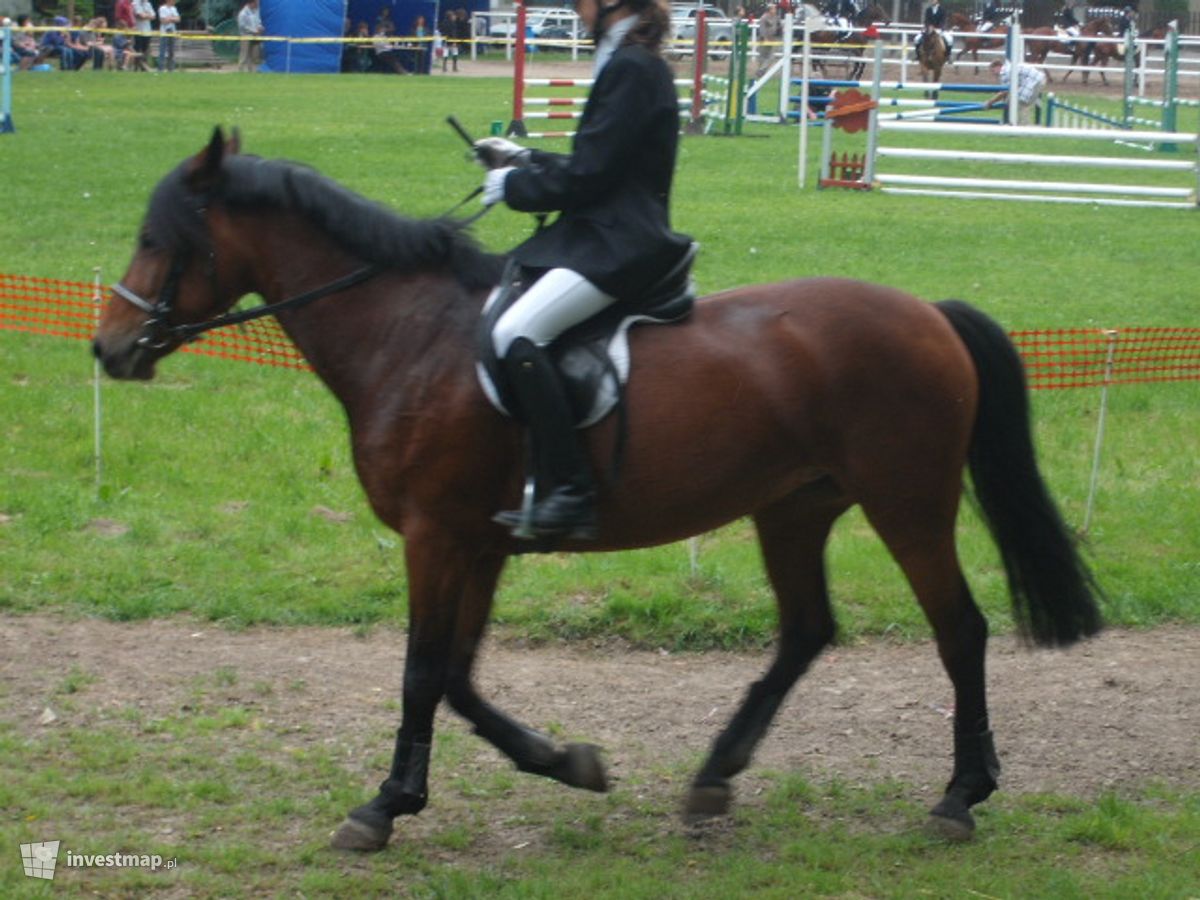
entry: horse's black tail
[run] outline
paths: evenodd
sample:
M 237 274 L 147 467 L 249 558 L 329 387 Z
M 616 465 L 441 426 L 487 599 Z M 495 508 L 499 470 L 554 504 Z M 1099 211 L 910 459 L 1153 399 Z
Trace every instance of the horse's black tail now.
M 979 403 L 968 459 L 976 496 L 985 521 L 999 549 L 1011 593 L 1015 620 L 1021 633 L 1043 646 L 1065 646 L 1099 631 L 1102 625 L 1096 599 L 1101 593 L 1081 558 L 1038 469 L 1032 436 L 1027 388 L 1021 358 L 1001 326 L 962 301 L 949 300 L 935 304 L 955 329 L 974 361 L 979 383 Z

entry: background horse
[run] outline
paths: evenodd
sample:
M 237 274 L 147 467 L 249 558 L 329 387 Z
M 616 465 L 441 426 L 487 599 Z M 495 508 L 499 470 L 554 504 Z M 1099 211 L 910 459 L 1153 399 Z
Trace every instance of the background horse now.
M 955 39 L 960 48 L 954 58 L 955 65 L 961 61 L 966 53 L 970 53 L 975 64 L 975 73 L 979 72 L 979 50 L 1004 49 L 1010 26 L 1006 24 L 998 24 L 984 36 L 960 36 Z M 949 27 L 952 31 L 969 33 L 978 32 L 980 25 L 968 16 L 958 11 L 949 15 Z
M 1102 69 L 1112 60 L 1119 62 L 1124 62 L 1124 44 L 1106 41 L 1093 41 L 1091 48 L 1091 55 L 1092 65 L 1100 67 L 1100 83 L 1108 84 L 1109 80 Z M 1117 24 L 1111 18 L 1101 17 L 1086 24 L 1096 26 L 1094 33 L 1097 37 L 1118 37 L 1117 30 Z M 1089 71 L 1081 74 L 1086 85 Z
M 891 288 L 842 279 L 809 279 L 732 290 L 700 301 L 683 324 L 638 329 L 630 336 L 636 376 L 628 387 L 626 416 L 610 416 L 584 433 L 596 472 L 605 470 L 624 424 L 624 464 L 598 492 L 598 540 L 561 544 L 555 549 L 606 551 L 672 542 L 751 515 L 777 604 L 781 629 L 774 660 L 721 732 L 687 794 L 686 812 L 698 816 L 723 813 L 731 801 L 730 779 L 745 768 L 789 690 L 836 632 L 823 559 L 835 520 L 858 504 L 903 571 L 931 625 L 955 694 L 953 773 L 929 820 L 938 834 L 965 839 L 975 828 L 970 808 L 994 791 L 999 768 L 989 727 L 984 672 L 987 624 L 971 596 L 955 548 L 955 525 L 966 466 L 1006 571 L 1018 628 L 1042 645 L 1067 645 L 1101 627 L 1090 580 L 1036 468 L 1021 361 L 1002 328 L 963 302 L 929 305 Z M 524 464 L 522 429 L 492 408 L 477 381 L 474 350 L 481 309 L 503 262 L 483 252 L 452 220 L 410 220 L 357 196 L 304 166 L 243 156 L 217 130 L 207 148 L 169 173 L 154 189 L 134 256 L 103 311 L 93 345 L 108 374 L 119 379 L 150 379 L 160 359 L 204 330 L 272 313 L 346 411 L 355 468 L 375 514 L 404 537 L 409 611 L 402 714 L 390 770 L 374 799 L 352 810 L 332 839 L 336 848 L 376 851 L 388 843 L 395 818 L 424 808 L 435 711 L 443 699 L 523 770 L 597 792 L 608 786 L 600 754 L 591 744 L 559 746 L 484 701 L 471 674 L 507 557 L 531 549 L 491 520 L 494 512 L 519 505 Z M 241 296 L 257 292 L 265 302 L 256 310 L 226 314 Z
M 1104 18 L 1091 20 L 1082 26 L 1079 36 L 1073 40 L 1067 40 L 1055 29 L 1049 26 L 1031 29 L 1025 33 L 1027 61 L 1036 65 L 1042 65 L 1052 51 L 1071 57 L 1070 67 L 1062 79 L 1065 84 L 1074 68 L 1087 65 L 1097 43 L 1086 39 L 1090 37 L 1114 35 L 1116 30 L 1111 20 Z M 1082 71 L 1082 81 L 1087 84 L 1089 72 Z M 1048 82 L 1055 80 L 1047 70 L 1046 74 Z
M 855 31 L 846 32 L 837 27 L 826 18 L 827 29 L 810 32 L 810 39 L 815 51 L 819 53 L 836 52 L 843 56 L 856 57 L 845 63 L 847 80 L 856 80 L 861 78 L 866 66 L 864 55 L 868 42 L 861 32 Z M 881 6 L 874 4 L 866 8 L 858 14 L 852 24 L 853 28 L 865 28 L 871 24 L 886 25 L 890 21 Z M 827 78 L 828 65 L 825 60 L 813 58 L 812 63 L 814 73 L 819 72 Z
M 943 68 L 947 60 L 947 50 L 945 40 L 941 34 L 935 28 L 925 28 L 924 37 L 918 49 L 917 56 L 922 78 L 927 83 L 937 83 L 941 80 Z M 936 97 L 937 91 L 931 93 Z

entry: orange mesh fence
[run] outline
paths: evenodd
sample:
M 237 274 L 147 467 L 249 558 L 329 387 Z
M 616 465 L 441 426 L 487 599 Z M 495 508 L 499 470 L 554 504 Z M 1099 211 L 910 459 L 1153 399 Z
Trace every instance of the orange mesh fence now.
M 1045 331 L 1017 331 L 1010 334 L 1023 359 L 1030 386 L 1035 389 L 1094 387 L 1106 384 L 1200 380 L 1200 328 L 1150 327 L 1131 327 L 1120 329 L 1068 329 Z
M 86 282 L 73 282 L 0 273 L 0 330 L 13 330 L 60 337 L 90 340 L 94 332 L 99 310 L 93 285 Z M 295 369 L 309 369 L 306 361 L 275 320 L 268 317 L 210 333 L 201 340 L 181 347 L 182 352 Z M 104 287 L 101 296 L 106 299 L 109 291 Z
M 1111 384 L 1200 380 L 1200 328 L 1133 327 L 1120 329 L 1066 329 L 1011 332 L 1011 336 L 1024 361 L 1030 387 L 1037 390 L 1094 387 Z M 12 330 L 90 341 L 99 311 L 91 283 L 0 274 L 0 330 Z M 295 369 L 310 368 L 275 320 L 268 317 L 212 333 L 180 349 L 185 352 Z

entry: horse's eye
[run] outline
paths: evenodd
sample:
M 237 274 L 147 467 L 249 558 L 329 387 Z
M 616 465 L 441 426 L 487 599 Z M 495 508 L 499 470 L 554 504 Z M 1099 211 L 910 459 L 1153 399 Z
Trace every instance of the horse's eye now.
M 141 250 L 153 250 L 155 247 L 154 243 L 151 237 L 148 233 L 143 233 L 139 235 L 138 242 L 138 248 Z

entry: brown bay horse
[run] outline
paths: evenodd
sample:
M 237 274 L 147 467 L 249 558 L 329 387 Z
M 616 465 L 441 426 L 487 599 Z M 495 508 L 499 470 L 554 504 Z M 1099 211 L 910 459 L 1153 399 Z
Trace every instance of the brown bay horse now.
M 1059 53 L 1070 57 L 1070 67 L 1061 80 L 1065 84 L 1074 69 L 1088 65 L 1094 51 L 1101 44 L 1087 39 L 1091 37 L 1113 37 L 1117 31 L 1112 21 L 1104 17 L 1089 21 L 1081 27 L 1080 35 L 1073 40 L 1065 39 L 1055 28 L 1047 26 L 1031 29 L 1025 33 L 1026 59 L 1032 64 L 1043 65 L 1050 53 Z M 1085 69 L 1081 74 L 1082 81 L 1086 84 L 1090 73 Z M 1050 73 L 1046 72 L 1047 81 L 1054 80 Z M 1107 85 L 1107 80 L 1101 72 L 1103 82 Z
M 952 31 L 965 33 L 956 37 L 956 43 L 959 48 L 954 58 L 955 64 L 961 62 L 964 56 L 970 53 L 975 64 L 975 73 L 979 72 L 979 50 L 1003 50 L 1009 30 L 1008 24 L 999 24 L 982 36 L 976 36 L 980 26 L 966 14 L 955 12 L 949 15 L 949 27 Z
M 947 61 L 947 48 L 944 37 L 935 29 L 927 27 L 922 40 L 918 49 L 917 57 L 923 81 L 927 83 L 937 83 L 941 81 L 943 69 Z M 933 91 L 935 99 L 937 93 Z
M 690 318 L 676 326 L 638 329 L 630 336 L 636 374 L 628 388 L 624 462 L 619 475 L 600 487 L 598 540 L 558 546 L 563 551 L 611 551 L 679 540 L 745 516 L 752 516 L 778 607 L 780 633 L 774 659 L 715 741 L 686 798 L 689 816 L 722 814 L 731 802 L 731 778 L 744 769 L 790 689 L 835 634 L 823 553 L 835 520 L 857 503 L 896 560 L 929 621 L 955 696 L 952 776 L 929 821 L 935 833 L 962 840 L 975 830 L 970 808 L 995 790 L 999 769 L 989 726 L 984 670 L 988 625 L 974 602 L 956 552 L 955 531 L 965 467 L 1000 552 L 1019 630 L 1040 645 L 1067 645 L 1100 629 L 1096 590 L 1038 473 L 1021 362 L 1002 328 L 963 302 L 927 304 L 891 288 L 850 280 L 817 278 L 741 288 L 700 300 Z M 521 769 L 589 790 L 604 791 L 608 782 L 598 749 L 588 744 L 559 745 L 486 702 L 473 686 L 473 667 L 506 559 L 527 549 L 491 516 L 518 503 L 523 473 L 522 429 L 490 406 L 476 378 L 474 352 L 479 313 L 503 261 L 480 250 L 457 221 L 407 219 L 295 164 L 243 155 L 217 130 L 208 146 L 163 178 L 152 195 L 135 254 L 104 310 L 93 345 L 108 374 L 118 379 L 152 379 L 159 361 L 189 338 L 253 314 L 273 314 L 346 410 L 354 462 L 371 507 L 382 521 L 404 536 L 409 612 L 401 720 L 390 770 L 374 798 L 351 811 L 332 840 L 339 849 L 376 850 L 388 843 L 395 819 L 424 809 L 435 711 L 443 699 Z M 610 460 L 618 426 L 611 415 L 584 433 L 597 472 Z M 239 313 L 226 312 L 246 293 L 260 293 L 264 305 Z
M 861 31 L 841 31 L 827 19 L 827 28 L 810 32 L 810 40 L 816 54 L 837 54 L 851 58 L 845 65 L 847 80 L 857 80 L 861 78 L 866 68 L 865 51 L 869 41 Z M 886 25 L 890 21 L 882 7 L 877 4 L 872 4 L 861 11 L 855 18 L 852 24 L 854 28 L 865 28 L 873 24 Z M 812 61 L 813 71 L 827 77 L 831 63 L 815 57 Z

